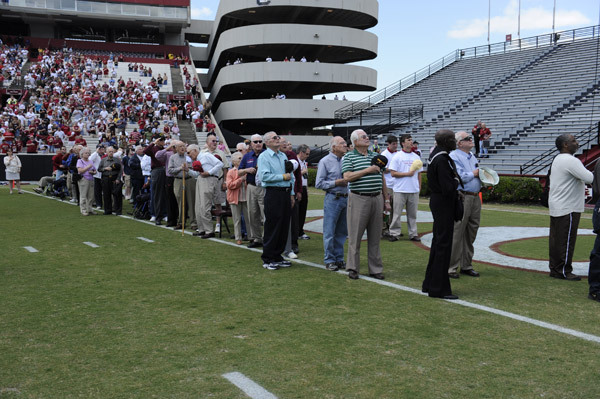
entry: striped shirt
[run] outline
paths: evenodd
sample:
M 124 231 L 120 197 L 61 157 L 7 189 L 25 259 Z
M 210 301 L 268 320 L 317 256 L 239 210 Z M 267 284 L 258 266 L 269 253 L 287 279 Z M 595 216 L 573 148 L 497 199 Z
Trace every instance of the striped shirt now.
M 346 172 L 356 172 L 364 169 L 370 167 L 372 158 L 379 154 L 369 151 L 366 156 L 354 149 L 352 152 L 348 152 L 343 158 L 342 163 L 342 175 Z M 362 193 L 370 193 L 381 192 L 383 187 L 382 174 L 381 172 L 368 174 L 355 181 L 349 183 L 349 190 L 352 191 Z

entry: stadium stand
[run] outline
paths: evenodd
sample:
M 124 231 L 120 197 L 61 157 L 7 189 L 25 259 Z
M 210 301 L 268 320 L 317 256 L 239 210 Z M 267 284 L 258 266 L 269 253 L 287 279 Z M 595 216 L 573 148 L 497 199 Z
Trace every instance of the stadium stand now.
M 578 133 L 597 121 L 590 120 L 595 97 L 598 93 L 598 73 L 596 55 L 599 41 L 596 37 L 555 43 L 551 42 L 546 46 L 466 59 L 459 59 L 419 82 L 362 111 L 362 126 L 375 122 L 378 118 L 370 118 L 370 114 L 381 114 L 381 109 L 423 105 L 423 120 L 391 130 L 389 134 L 411 133 L 419 141 L 424 152 L 424 159 L 428 156 L 435 132 L 441 128 L 470 131 L 478 120 L 484 121 L 493 133 L 488 164 L 500 173 L 515 174 L 520 173 L 522 165 L 542 152 L 553 148 L 556 134 L 565 132 Z M 346 125 L 359 125 L 359 115 L 347 120 Z

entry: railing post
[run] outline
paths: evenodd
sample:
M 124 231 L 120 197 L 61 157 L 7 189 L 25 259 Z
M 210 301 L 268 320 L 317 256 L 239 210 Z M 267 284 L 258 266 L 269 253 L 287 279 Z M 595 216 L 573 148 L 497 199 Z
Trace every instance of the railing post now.
M 387 124 L 391 125 L 392 121 L 392 107 L 389 107 L 389 114 L 388 119 L 389 123 Z
M 361 109 L 359 116 L 360 114 L 360 126 L 362 126 L 363 111 Z

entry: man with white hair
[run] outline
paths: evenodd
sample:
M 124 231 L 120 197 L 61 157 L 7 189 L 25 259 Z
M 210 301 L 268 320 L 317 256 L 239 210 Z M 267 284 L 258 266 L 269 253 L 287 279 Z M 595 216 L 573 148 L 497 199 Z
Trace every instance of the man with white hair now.
M 348 229 L 348 256 L 346 268 L 349 272 L 349 279 L 359 279 L 360 255 L 360 247 L 363 234 L 366 228 L 368 244 L 368 260 L 369 276 L 383 280 L 383 264 L 380 251 L 380 239 L 383 223 L 383 209 L 390 210 L 390 202 L 383 175 L 383 169 L 373 162 L 373 158 L 379 154 L 368 150 L 370 143 L 368 136 L 363 130 L 359 129 L 352 132 L 350 139 L 355 149 L 345 155 L 342 162 L 342 168 L 343 178 L 349 182 L 350 193 L 348 199 L 347 219 Z
M 217 191 L 220 190 L 219 179 L 219 175 L 222 171 L 223 166 L 223 162 L 209 152 L 202 152 L 197 155 L 197 160 L 201 165 L 201 170 L 196 182 L 195 210 L 197 221 L 198 231 L 192 234 L 195 236 L 199 236 L 204 239 L 215 237 L 215 234 L 213 230 L 211 209 L 215 199 L 218 194 Z M 196 147 L 192 147 L 192 155 L 195 154 Z
M 330 153 L 319 161 L 315 186 L 317 188 L 325 191 L 325 195 L 323 207 L 324 212 L 323 227 L 324 264 L 328 270 L 335 271 L 339 269 L 345 269 L 344 254 L 344 244 L 348 234 L 347 229 L 347 205 L 348 191 L 347 182 L 342 175 L 342 159 L 347 151 L 347 145 L 344 139 L 337 135 L 330 140 Z
M 268 148 L 258 157 L 258 168 L 259 178 L 265 188 L 265 196 L 264 200 L 265 206 L 264 243 L 262 257 L 263 267 L 268 270 L 276 270 L 281 267 L 290 267 L 290 262 L 283 259 L 282 254 L 285 248 L 289 230 L 291 213 L 294 206 L 294 176 L 292 172 L 293 168 L 286 155 L 280 150 L 281 138 L 274 132 L 267 132 L 263 138 Z
M 251 135 L 251 143 L 252 151 L 245 154 L 240 163 L 238 177 L 246 176 L 247 188 L 247 197 L 249 237 L 250 241 L 249 248 L 261 247 L 263 242 L 261 227 L 264 216 L 264 188 L 257 184 L 256 179 L 258 164 L 258 158 L 263 150 L 263 140 L 262 136 L 258 134 Z
M 236 151 L 240 152 L 242 155 L 242 156 L 246 154 L 247 153 L 249 149 L 248 145 L 243 142 L 239 142 L 236 146 Z
M 480 223 L 481 205 L 479 194 L 481 187 L 481 182 L 479 178 L 479 164 L 477 158 L 470 152 L 474 146 L 473 137 L 464 131 L 460 131 L 455 134 L 457 149 L 450 153 L 450 157 L 454 160 L 458 174 L 463 184 L 457 188 L 464 196 L 464 214 L 462 220 L 454 223 L 453 238 L 450 265 L 448 272 L 450 278 L 459 278 L 458 270 L 460 266 L 460 273 L 473 277 L 479 277 L 479 273 L 473 269 L 472 262 L 474 251 L 474 243 Z

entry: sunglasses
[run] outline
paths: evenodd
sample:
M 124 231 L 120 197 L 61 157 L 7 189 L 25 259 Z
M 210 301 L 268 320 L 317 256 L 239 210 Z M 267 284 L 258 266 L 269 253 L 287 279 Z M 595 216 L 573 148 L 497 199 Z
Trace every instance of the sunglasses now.
M 473 137 L 472 136 L 468 136 L 464 138 L 459 141 L 472 141 L 473 139 Z
M 262 140 L 257 140 L 259 141 L 252 141 L 253 143 L 258 144 L 262 143 Z

